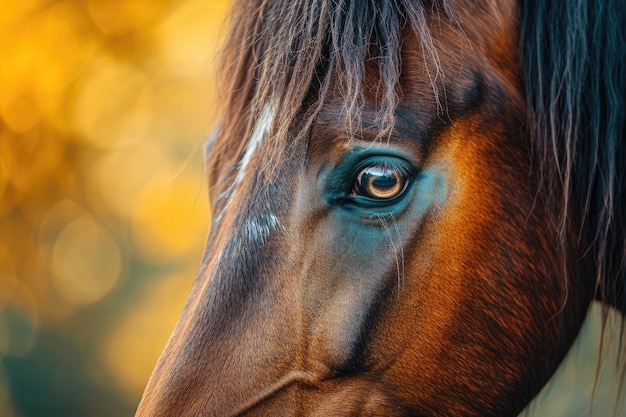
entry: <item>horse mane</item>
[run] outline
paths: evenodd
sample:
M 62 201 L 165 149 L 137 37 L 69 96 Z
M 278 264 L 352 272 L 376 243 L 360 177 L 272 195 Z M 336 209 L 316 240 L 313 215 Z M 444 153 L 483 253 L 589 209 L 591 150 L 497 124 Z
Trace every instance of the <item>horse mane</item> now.
M 257 123 L 270 108 L 273 115 L 272 134 L 264 144 L 262 173 L 270 179 L 276 162 L 289 156 L 290 149 L 305 135 L 329 92 L 332 78 L 334 92 L 346 103 L 342 119 L 348 134 L 361 124 L 366 63 L 377 63 L 381 85 L 375 86 L 380 98 L 377 121 L 383 137 L 393 129 L 401 62 L 402 31 L 407 24 L 416 34 L 435 95 L 441 78 L 438 55 L 427 22 L 427 15 L 436 13 L 456 25 L 450 5 L 446 0 L 421 1 L 303 0 L 281 1 L 257 0 L 235 0 L 231 17 L 231 32 L 224 48 L 220 84 L 225 108 L 208 164 L 214 182 L 235 171 Z M 539 171 L 542 179 L 538 196 L 546 204 L 556 204 L 560 212 L 556 221 L 563 253 L 570 253 L 571 229 L 577 232 L 576 253 L 584 253 L 584 261 L 595 275 L 597 298 L 626 312 L 626 150 L 624 145 L 626 101 L 626 10 L 620 0 L 579 0 L 573 2 L 521 1 L 520 55 L 527 99 L 528 133 L 536 150 Z
M 374 86 L 380 97 L 377 120 L 373 121 L 380 127 L 380 137 L 388 136 L 394 126 L 394 113 L 398 100 L 396 90 L 401 70 L 400 54 L 402 42 L 402 31 L 405 25 L 410 25 L 417 36 L 435 94 L 439 91 L 436 87 L 440 75 L 439 60 L 427 22 L 427 11 L 421 1 L 303 0 L 281 1 L 255 0 L 236 0 L 232 8 L 231 32 L 223 49 L 220 84 L 225 105 L 216 142 L 216 151 L 211 153 L 208 166 L 233 168 L 245 149 L 246 143 L 265 108 L 272 108 L 274 116 L 271 140 L 264 144 L 264 155 L 271 156 L 261 167 L 270 177 L 274 161 L 281 160 L 290 147 L 290 143 L 297 143 L 299 138 L 290 137 L 290 129 L 298 119 L 301 123 L 295 130 L 304 136 L 327 96 L 332 78 L 333 93 L 346 103 L 341 117 L 347 132 L 351 133 L 360 126 L 364 101 L 363 96 L 366 66 L 377 62 L 381 85 Z M 447 0 L 427 2 L 430 12 L 452 16 Z M 209 173 L 217 179 L 229 172 L 225 171 Z
M 581 0 L 574 2 L 538 0 L 522 2 L 521 50 L 529 120 L 529 133 L 539 157 L 542 180 L 541 193 L 545 203 L 554 201 L 561 209 L 558 227 L 562 247 L 565 251 L 570 238 L 565 231 L 573 230 L 577 232 L 579 250 L 584 253 L 584 261 L 595 275 L 596 297 L 607 305 L 611 305 L 626 313 L 626 150 L 625 143 L 626 81 L 626 9 L 620 0 Z

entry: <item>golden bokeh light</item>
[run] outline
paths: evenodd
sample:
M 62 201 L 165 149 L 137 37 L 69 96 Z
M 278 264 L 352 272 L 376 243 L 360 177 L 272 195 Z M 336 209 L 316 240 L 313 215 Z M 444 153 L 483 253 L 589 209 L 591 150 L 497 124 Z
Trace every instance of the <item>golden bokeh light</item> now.
M 164 2 L 145 0 L 138 0 L 130 2 L 122 0 L 105 1 L 93 0 L 87 0 L 90 16 L 101 31 L 108 35 L 118 35 L 139 30 L 153 19 L 159 12 Z
M 210 57 L 214 57 L 219 48 L 219 42 L 211 42 L 207 40 L 218 39 L 223 36 L 225 28 L 221 21 L 226 19 L 229 3 L 225 1 L 191 1 L 184 4 L 165 18 L 155 31 L 155 35 L 161 46 L 162 59 L 168 70 L 180 76 L 194 78 L 203 78 L 206 71 L 215 71 L 214 59 L 206 59 Z M 218 24 L 206 25 L 206 16 L 214 16 Z M 200 52 L 205 50 L 208 54 Z
M 151 373 L 160 352 L 156 350 L 146 350 L 147 341 L 159 346 L 164 346 L 172 329 L 177 322 L 180 310 L 190 290 L 190 285 L 181 285 L 181 282 L 187 282 L 186 277 L 194 274 L 195 270 L 188 270 L 159 280 L 142 294 L 141 298 L 137 300 L 137 308 L 128 314 L 124 320 L 119 322 L 104 338 L 104 342 L 100 347 L 99 358 L 106 366 L 115 382 L 122 390 L 133 398 L 140 396 Z
M 36 109 L 32 99 L 25 94 L 17 94 L 17 95 L 6 100 L 2 104 L 0 111 L 5 122 L 8 128 L 14 132 L 19 133 L 27 132 L 35 126 L 39 120 L 38 108 Z
M 208 221 L 205 221 L 208 210 L 205 197 L 201 192 L 200 184 L 189 178 L 178 178 L 168 183 L 166 179 L 157 177 L 146 186 L 138 197 L 134 208 L 133 223 L 133 234 L 139 253 L 155 262 L 160 262 L 178 259 L 196 248 L 202 247 L 208 231 Z M 191 212 L 187 211 L 186 207 L 192 207 Z
M 88 416 L 132 415 L 151 370 L 174 325 L 199 264 L 208 230 L 210 213 L 206 193 L 201 145 L 215 122 L 216 108 L 211 101 L 215 86 L 214 64 L 229 0 L 160 0 L 154 1 L 62 0 L 58 1 L 26 0 L 4 5 L 0 18 L 0 47 L 4 52 L 0 70 L 0 416 L 23 417 L 43 415 Z
M 79 84 L 78 91 L 73 110 L 73 125 L 77 128 L 78 137 L 85 139 L 91 144 L 103 148 L 112 148 L 131 144 L 146 137 L 151 118 L 157 116 L 148 112 L 148 103 L 155 99 L 151 93 L 151 83 L 145 74 L 131 65 L 116 62 L 109 58 L 102 58 L 93 63 L 89 71 Z
M 135 145 L 108 152 L 98 159 L 92 167 L 86 180 L 88 185 L 86 191 L 91 205 L 97 210 L 107 210 L 123 218 L 131 218 L 138 198 L 144 188 L 157 176 L 164 172 L 174 172 L 174 164 L 171 157 L 167 155 L 163 149 L 147 141 L 143 141 Z M 142 161 L 139 165 L 136 161 Z
M 99 300 L 111 291 L 119 279 L 121 267 L 120 251 L 114 238 L 104 227 L 98 224 L 89 216 L 83 216 L 66 225 L 56 239 L 50 263 L 53 274 L 53 286 L 67 302 L 78 304 L 89 304 Z

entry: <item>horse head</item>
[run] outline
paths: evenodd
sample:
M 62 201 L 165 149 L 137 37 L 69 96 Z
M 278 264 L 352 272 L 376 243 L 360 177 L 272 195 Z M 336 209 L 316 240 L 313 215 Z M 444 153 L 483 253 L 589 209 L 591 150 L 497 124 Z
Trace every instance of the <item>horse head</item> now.
M 546 51 L 519 46 L 533 43 L 534 5 L 521 5 L 514 1 L 257 1 L 239 4 L 224 56 L 225 112 L 210 146 L 207 164 L 214 219 L 203 262 L 179 322 L 151 378 L 136 416 L 144 417 L 234 415 L 389 416 L 516 416 L 550 377 L 575 338 L 597 287 L 597 257 L 588 254 L 590 222 L 569 186 L 578 175 L 559 159 L 569 148 L 538 146 L 535 140 L 545 128 L 535 113 L 541 110 L 529 80 Z M 624 206 L 622 193 L 612 211 Z M 527 57 L 534 50 L 539 58 Z

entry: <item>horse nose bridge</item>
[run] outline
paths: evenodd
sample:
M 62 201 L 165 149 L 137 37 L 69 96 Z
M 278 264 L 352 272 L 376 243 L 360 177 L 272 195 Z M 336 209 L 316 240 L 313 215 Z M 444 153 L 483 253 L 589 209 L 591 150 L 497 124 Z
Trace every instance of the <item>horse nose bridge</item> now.
M 300 209 L 306 214 L 300 216 L 300 222 L 294 222 L 293 234 L 299 237 L 295 256 L 298 260 L 297 281 L 298 302 L 302 317 L 301 345 L 302 370 L 328 376 L 367 372 L 368 356 L 367 346 L 374 342 L 377 313 L 381 307 L 384 299 L 398 280 L 403 268 L 397 266 L 404 263 L 391 248 L 387 240 L 379 238 L 379 231 L 374 227 L 363 230 L 355 224 L 347 224 L 345 233 L 337 234 L 334 222 L 330 221 L 337 213 L 326 208 L 319 210 Z M 362 245 L 362 241 L 368 241 L 371 245 Z M 398 246 L 407 242 L 395 242 Z
M 332 272 L 325 268 L 309 271 L 305 278 L 308 282 L 303 296 L 305 351 L 303 355 L 305 359 L 305 366 L 309 371 L 330 375 L 334 373 L 357 372 L 362 370 L 366 359 L 364 346 L 374 325 L 373 320 L 376 311 L 380 304 L 381 296 L 386 280 L 384 274 L 377 275 L 361 274 L 349 271 L 345 266 L 336 268 L 331 266 Z M 329 266 L 318 258 L 316 262 Z
M 138 416 L 167 417 L 203 410 L 209 415 L 231 415 L 244 404 L 263 396 L 265 388 L 274 386 L 286 375 L 291 375 L 298 367 L 295 358 L 300 349 L 298 303 L 288 299 L 290 293 L 295 293 L 293 279 L 287 279 L 296 267 L 284 254 L 289 252 L 288 222 L 279 210 L 259 209 L 238 213 L 230 213 L 214 225 L 203 263 L 182 315 L 146 391 Z M 159 402 L 152 402 L 150 398 L 158 398 Z
M 367 337 L 363 334 L 367 331 L 368 313 L 366 303 L 355 301 L 351 296 L 344 299 L 337 299 L 332 301 L 328 307 L 320 316 L 313 319 L 311 327 L 309 331 L 306 356 L 307 360 L 307 369 L 321 373 L 332 374 L 337 372 L 354 371 L 359 370 L 363 365 L 364 358 L 360 355 L 362 351 L 361 346 Z

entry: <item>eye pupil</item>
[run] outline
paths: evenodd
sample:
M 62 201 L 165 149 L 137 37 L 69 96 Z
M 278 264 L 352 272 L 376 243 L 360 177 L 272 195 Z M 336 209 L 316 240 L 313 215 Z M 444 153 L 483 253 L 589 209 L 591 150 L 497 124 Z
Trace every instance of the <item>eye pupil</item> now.
M 402 168 L 397 166 L 386 164 L 376 164 L 367 167 L 360 172 L 355 182 L 353 193 L 359 195 L 374 199 L 383 200 L 389 200 L 399 195 L 404 191 L 407 181 L 406 174 Z
M 386 189 L 393 188 L 398 182 L 398 178 L 395 176 L 381 176 L 377 177 L 375 176 L 369 176 L 368 180 L 373 188 L 382 189 Z

